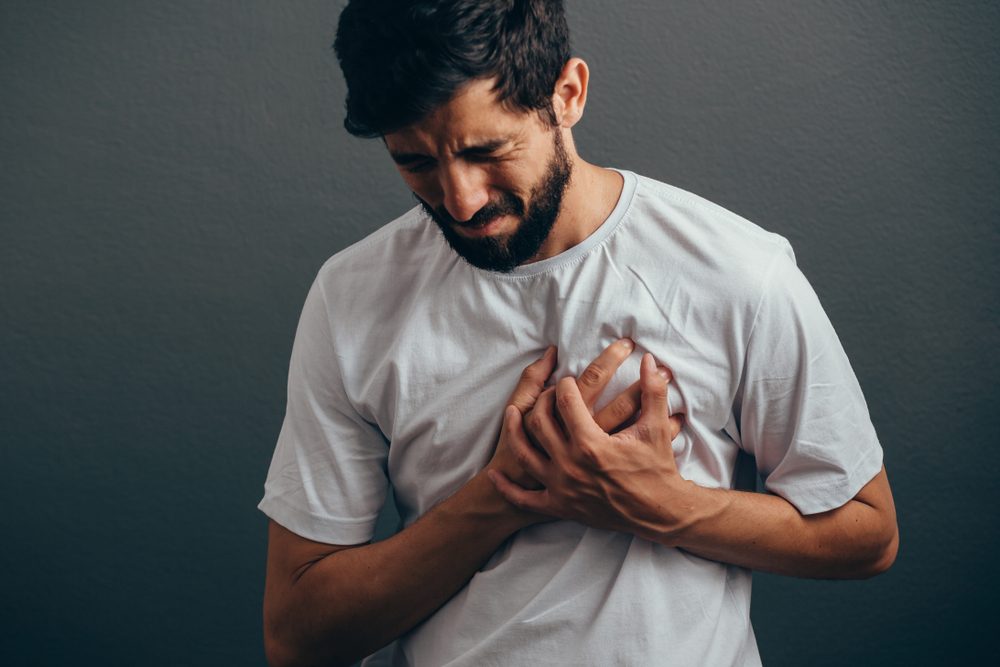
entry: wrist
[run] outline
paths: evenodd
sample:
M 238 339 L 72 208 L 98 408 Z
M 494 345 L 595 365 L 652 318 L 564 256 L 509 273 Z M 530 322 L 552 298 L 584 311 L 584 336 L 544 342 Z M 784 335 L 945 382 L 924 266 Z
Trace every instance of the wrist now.
M 669 514 L 667 520 L 662 526 L 656 541 L 667 546 L 679 548 L 688 547 L 697 543 L 697 537 L 709 519 L 721 512 L 726 501 L 725 493 L 718 493 L 719 489 L 712 489 L 700 486 L 689 480 L 678 478 L 678 482 L 672 489 L 662 505 L 668 508 Z
M 520 510 L 503 498 L 487 475 L 486 470 L 482 470 L 466 483 L 452 498 L 454 511 L 468 515 L 481 526 L 483 530 L 490 531 L 494 536 L 505 539 L 514 533 L 539 521 L 536 515 Z

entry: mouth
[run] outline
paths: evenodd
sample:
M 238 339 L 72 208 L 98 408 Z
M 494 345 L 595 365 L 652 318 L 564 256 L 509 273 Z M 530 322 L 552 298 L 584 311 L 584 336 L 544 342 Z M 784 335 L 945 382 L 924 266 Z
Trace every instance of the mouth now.
M 502 228 L 504 221 L 507 216 L 498 216 L 490 220 L 480 223 L 453 223 L 453 226 L 458 233 L 469 238 L 480 238 L 494 235 Z

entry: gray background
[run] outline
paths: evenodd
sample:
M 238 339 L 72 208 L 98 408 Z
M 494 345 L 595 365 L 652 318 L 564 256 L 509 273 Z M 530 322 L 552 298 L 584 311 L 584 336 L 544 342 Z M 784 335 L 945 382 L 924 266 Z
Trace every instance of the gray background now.
M 283 411 L 287 361 L 297 316 L 312 277 L 325 258 L 392 218 L 412 202 L 379 143 L 352 139 L 341 129 L 343 86 L 330 46 L 341 2 L 42 2 L 0 1 L 0 471 L 0 535 L 0 662 L 6 665 L 262 665 L 260 618 L 266 521 L 255 509 Z M 575 50 L 593 66 L 590 106 L 575 136 L 584 158 L 659 178 L 708 197 L 790 239 L 852 358 L 880 434 L 898 509 L 903 548 L 890 573 L 868 582 L 813 582 L 756 575 L 753 620 L 767 665 L 926 664 L 985 656 L 995 646 L 998 446 L 998 282 L 1000 11 L 996 2 L 607 2 L 569 0 Z

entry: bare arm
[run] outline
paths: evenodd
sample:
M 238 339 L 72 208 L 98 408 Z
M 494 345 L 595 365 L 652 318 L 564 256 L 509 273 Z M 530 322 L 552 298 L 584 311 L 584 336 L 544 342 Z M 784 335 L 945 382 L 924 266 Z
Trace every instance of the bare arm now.
M 746 567 L 785 575 L 818 578 L 865 578 L 885 572 L 894 562 L 898 546 L 898 532 L 892 496 L 884 468 L 851 500 L 839 508 L 812 515 L 802 515 L 787 501 L 777 495 L 705 488 L 689 483 L 690 502 L 702 516 L 688 528 L 668 540 L 699 556 Z
M 264 606 L 265 649 L 271 665 L 348 664 L 392 641 L 418 624 L 451 598 L 473 575 L 505 540 L 522 527 L 552 518 L 515 509 L 500 496 L 482 472 L 410 526 L 389 539 L 372 544 L 346 547 L 315 542 L 301 537 L 271 521 Z M 526 484 L 531 483 L 512 455 L 517 438 L 521 447 L 529 446 L 521 427 L 522 414 L 529 412 L 555 365 L 554 347 L 542 359 L 526 368 L 505 412 L 503 426 L 495 455 L 488 467 Z M 579 392 L 588 413 L 604 387 L 633 349 L 630 341 L 619 341 L 608 347 L 579 378 Z M 638 406 L 639 387 L 637 382 L 592 418 L 608 431 L 633 416 Z
M 384 541 L 357 547 L 338 547 L 305 540 L 272 521 L 270 525 L 265 603 L 265 645 L 269 662 L 274 665 L 348 664 L 397 638 L 435 611 L 465 584 L 507 537 L 531 521 L 524 513 L 513 512 L 480 474 L 404 531 Z
M 540 490 L 524 489 L 496 471 L 490 477 L 507 499 L 522 509 L 625 532 L 723 562 L 794 576 L 830 578 L 857 578 L 871 576 L 888 568 L 895 558 L 898 536 L 892 497 L 884 469 L 843 507 L 809 517 L 800 514 L 790 503 L 777 496 L 699 487 L 679 476 L 670 443 L 672 436 L 667 418 L 667 383 L 657 376 L 651 355 L 644 356 L 641 372 L 642 412 L 636 424 L 615 435 L 604 434 L 580 408 L 572 383 L 561 380 L 554 393 L 543 393 L 536 409 L 525 423 L 531 438 L 545 450 L 547 457 L 528 447 L 514 445 L 518 461 L 544 488 Z

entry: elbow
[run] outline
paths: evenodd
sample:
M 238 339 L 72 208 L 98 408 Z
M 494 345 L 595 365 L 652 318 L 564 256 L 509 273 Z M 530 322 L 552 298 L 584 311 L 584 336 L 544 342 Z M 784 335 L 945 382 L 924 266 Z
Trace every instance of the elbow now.
M 886 572 L 894 563 L 898 554 L 899 538 L 898 528 L 894 524 L 892 528 L 892 534 L 889 540 L 884 546 L 874 564 L 872 575 L 873 576 Z
M 313 667 L 321 665 L 325 667 L 351 663 L 341 661 L 332 661 L 318 662 L 296 650 L 293 646 L 273 638 L 269 638 L 265 635 L 264 645 L 266 661 L 269 667 Z
M 287 645 L 269 633 L 265 631 L 264 640 L 264 648 L 266 660 L 269 667 L 293 667 L 301 663 Z
M 825 579 L 855 580 L 868 579 L 879 575 L 889 570 L 896 560 L 899 544 L 898 529 L 894 521 L 874 534 L 870 533 L 846 549 L 830 553 L 830 557 L 814 576 Z
M 295 646 L 285 638 L 281 636 L 274 626 L 265 619 L 264 636 L 264 650 L 267 663 L 270 667 L 298 667 L 309 664 L 301 652 L 296 650 Z
M 302 664 L 302 661 L 295 651 L 293 645 L 282 631 L 282 624 L 279 620 L 279 616 L 271 599 L 270 591 L 266 590 L 263 612 L 263 644 L 266 661 L 269 667 L 291 667 Z
M 881 539 L 866 560 L 856 578 L 867 579 L 882 574 L 891 568 L 897 558 L 899 543 L 899 535 L 897 525 L 893 522 L 890 530 L 886 531 L 886 535 Z
M 349 666 L 362 656 L 346 658 L 342 656 L 330 655 L 321 658 L 311 654 L 295 643 L 281 636 L 265 624 L 264 639 L 264 650 L 267 663 L 270 667 L 337 667 L 341 665 Z

